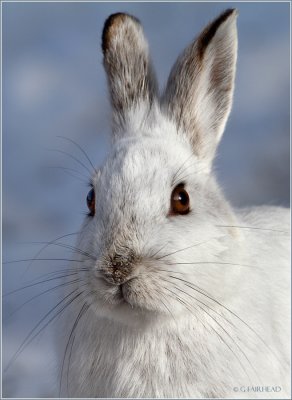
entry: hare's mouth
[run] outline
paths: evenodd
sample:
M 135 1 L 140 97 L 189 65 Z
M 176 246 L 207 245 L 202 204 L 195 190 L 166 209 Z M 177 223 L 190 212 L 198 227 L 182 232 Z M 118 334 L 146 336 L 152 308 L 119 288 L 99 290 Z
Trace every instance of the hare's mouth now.
M 114 303 L 118 306 L 122 305 L 123 306 L 128 306 L 135 311 L 140 310 L 147 309 L 146 302 L 147 304 L 146 298 L 147 300 L 147 294 L 145 291 L 145 287 L 143 291 L 141 288 L 140 283 L 138 278 L 132 278 L 119 285 L 116 285 L 116 289 L 114 297 Z
M 133 278 L 129 280 L 118 286 L 118 294 L 121 301 L 121 302 L 129 304 L 132 307 L 136 306 L 133 303 L 133 297 L 136 297 L 136 294 L 132 287 L 133 283 L 132 281 L 133 281 L 137 278 Z
M 122 285 L 118 285 L 117 288 L 116 299 L 117 299 L 119 303 L 128 303 L 127 298 L 126 294 L 125 296 L 125 291 L 123 289 L 124 284 L 120 284 Z
M 131 306 L 131 308 L 137 307 L 136 303 L 137 301 L 137 297 L 139 294 L 135 288 L 135 282 L 136 278 L 132 278 L 120 284 L 109 283 L 108 280 L 101 280 L 103 286 L 103 290 L 101 291 L 102 297 L 104 302 L 112 306 L 118 306 L 124 304 Z
M 154 280 L 146 276 L 146 274 L 136 274 L 136 276 L 132 276 L 119 283 L 115 282 L 111 282 L 103 276 L 98 278 L 98 285 L 95 289 L 94 292 L 99 304 L 106 307 L 110 311 L 114 312 L 125 309 L 132 311 L 136 314 L 141 312 L 143 314 L 146 312 L 157 312 L 164 306 L 161 306 L 160 291 Z

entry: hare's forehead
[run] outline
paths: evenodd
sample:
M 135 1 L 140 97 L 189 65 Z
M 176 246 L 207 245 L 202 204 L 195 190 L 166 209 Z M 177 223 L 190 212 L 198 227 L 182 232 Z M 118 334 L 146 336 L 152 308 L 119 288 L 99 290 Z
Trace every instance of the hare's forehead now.
M 127 181 L 131 181 L 143 178 L 148 182 L 154 180 L 156 176 L 164 179 L 171 178 L 177 169 L 189 158 L 193 157 L 190 149 L 179 142 L 170 143 L 165 140 L 146 138 L 142 140 L 140 139 L 136 141 L 123 141 L 117 144 L 113 149 L 103 168 L 102 174 L 109 180 L 113 176 L 119 176 Z

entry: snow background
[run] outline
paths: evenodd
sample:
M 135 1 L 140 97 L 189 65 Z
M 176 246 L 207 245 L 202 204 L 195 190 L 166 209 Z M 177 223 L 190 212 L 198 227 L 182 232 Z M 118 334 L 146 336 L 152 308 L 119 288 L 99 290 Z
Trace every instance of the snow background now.
M 110 113 L 100 47 L 102 24 L 109 14 L 120 11 L 130 12 L 141 20 L 150 43 L 151 53 L 160 83 L 164 85 L 171 67 L 177 56 L 211 19 L 228 7 L 238 8 L 239 53 L 234 106 L 219 151 L 216 163 L 218 177 L 230 201 L 237 206 L 264 204 L 289 205 L 289 3 L 226 3 L 2 3 L 3 94 L 3 260 L 15 260 L 34 256 L 41 246 L 23 243 L 34 241 L 49 241 L 59 236 L 78 230 L 86 208 L 85 200 L 88 190 L 86 184 L 60 170 L 47 168 L 49 166 L 63 166 L 75 169 L 88 177 L 87 172 L 71 158 L 46 150 L 53 148 L 68 152 L 86 163 L 81 153 L 72 144 L 56 137 L 60 135 L 73 139 L 85 149 L 94 164 L 99 165 L 105 157 L 108 147 L 109 123 Z M 52 327 L 48 326 L 20 355 L 3 376 L 3 397 L 56 397 L 53 371 L 54 361 Z M 57 292 L 48 293 L 35 299 L 9 318 L 10 314 L 31 297 L 57 284 L 53 281 L 18 292 L 3 299 L 3 363 L 4 367 L 17 350 L 28 333 L 57 301 Z M 28 268 L 28 263 L 6 264 L 3 268 L 3 293 L 27 284 L 48 271 L 57 271 L 62 262 L 36 262 Z M 55 248 L 45 250 L 43 257 L 63 258 L 71 256 L 67 250 Z M 74 244 L 73 235 L 65 242 Z

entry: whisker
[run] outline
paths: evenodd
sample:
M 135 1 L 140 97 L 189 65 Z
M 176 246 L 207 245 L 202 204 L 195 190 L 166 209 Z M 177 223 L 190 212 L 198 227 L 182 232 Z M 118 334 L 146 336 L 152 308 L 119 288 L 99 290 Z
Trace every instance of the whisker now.
M 84 262 L 81 260 L 70 259 L 60 258 L 28 258 L 30 259 L 12 260 L 3 262 L 3 264 L 10 264 L 23 262 L 34 261 L 60 261 L 77 262 Z
M 173 291 L 166 287 L 164 287 L 164 288 L 173 294 L 177 302 L 178 300 L 190 313 L 195 316 L 195 318 L 199 320 L 206 330 L 209 330 L 203 322 L 199 317 L 199 316 L 193 313 L 192 309 L 189 308 L 190 304 L 187 302 L 181 299 L 181 297 L 177 296 L 177 293 L 173 292 Z M 244 372 L 246 373 L 246 371 L 242 364 L 233 350 L 226 342 L 224 339 L 209 322 L 208 325 L 212 330 L 228 348 L 233 354 L 236 358 Z M 173 287 L 176 288 L 176 286 Z
M 237 328 L 231 321 L 222 314 L 221 314 L 217 311 L 197 298 L 194 297 L 189 294 L 187 295 L 189 295 L 194 298 L 194 299 L 200 303 L 201 303 L 207 307 L 220 317 L 221 317 L 234 328 Z M 180 281 L 186 286 L 190 288 L 195 291 L 197 290 L 192 286 L 192 283 L 180 278 L 170 275 L 167 277 L 174 279 L 176 279 Z M 170 272 L 169 270 L 168 272 Z
M 38 294 L 37 294 L 26 301 L 18 307 L 6 317 L 2 320 L 5 322 L 10 319 L 13 315 L 23 308 L 24 306 L 32 301 L 37 298 L 56 289 L 76 283 L 82 280 L 80 279 L 74 279 L 76 280 L 66 282 L 61 284 L 59 284 L 42 292 Z
M 166 263 L 169 265 L 195 265 L 206 264 L 217 265 L 215 264 L 222 265 L 231 265 L 238 266 L 255 269 L 261 269 L 258 267 L 250 265 L 242 264 L 227 262 L 220 262 L 214 261 L 210 262 L 204 261 L 206 262 L 197 261 L 199 262 L 188 262 L 184 263 L 180 262 L 170 263 Z
M 199 169 L 198 171 L 194 171 L 189 173 L 185 175 L 181 175 L 180 177 L 180 181 L 185 181 L 186 179 L 187 178 L 191 176 L 196 175 L 201 171 Z
M 65 155 L 71 158 L 72 159 L 84 168 L 89 174 L 91 177 L 92 171 L 89 170 L 89 169 L 84 163 L 79 160 L 74 156 L 62 150 L 56 149 L 48 149 L 48 151 L 55 152 Z
M 190 159 L 193 158 L 193 154 L 191 154 L 181 165 L 176 172 L 173 177 L 172 184 L 174 187 L 176 180 L 177 176 L 181 170 Z
M 71 360 L 73 348 L 76 335 L 76 333 L 74 333 L 74 335 L 72 339 L 70 349 L 68 363 L 67 373 L 66 380 L 67 396 L 70 397 L 69 390 L 69 376 Z
M 167 287 L 166 286 L 162 286 L 163 288 L 174 295 L 175 300 L 184 305 L 185 308 L 197 319 L 199 319 L 203 326 L 206 327 L 204 323 L 198 318 L 198 315 L 194 314 L 192 310 L 188 307 L 187 303 L 184 302 L 177 294 Z
M 206 243 L 213 239 L 212 237 L 211 239 L 205 240 L 207 241 L 200 242 L 190 246 L 186 247 L 182 249 L 180 249 L 165 255 L 157 258 L 157 260 L 159 260 L 164 259 L 164 258 L 172 255 L 186 250 L 192 248 Z
M 52 169 L 57 169 L 62 171 L 68 175 L 86 184 L 87 186 L 88 182 L 88 180 L 85 176 L 85 178 L 82 178 L 79 176 L 74 175 L 77 173 L 81 175 L 79 172 L 73 169 L 65 167 L 59 166 L 48 166 L 45 168 Z
M 76 235 L 80 233 L 80 231 L 76 231 L 78 232 L 75 232 L 63 235 L 56 238 L 51 241 L 45 243 L 52 243 L 59 240 L 64 238 L 67 237 L 74 235 Z M 38 243 L 37 242 L 33 242 L 27 241 L 29 242 L 23 241 L 19 241 L 21 242 L 15 242 L 18 244 L 22 244 L 22 245 L 24 244 L 29 245 L 34 243 Z
M 61 138 L 70 142 L 73 144 L 81 151 L 88 161 L 94 172 L 97 173 L 97 171 L 93 164 L 88 155 L 82 147 L 76 142 L 73 139 L 62 136 L 58 136 L 56 137 Z
M 3 297 L 6 297 L 18 292 L 26 289 L 32 287 L 36 286 L 40 284 L 45 283 L 58 279 L 67 278 L 65 277 L 76 275 L 79 273 L 77 272 L 75 273 L 64 274 L 56 277 L 55 277 L 40 281 L 18 288 L 4 294 L 3 293 Z
M 75 232 L 67 234 L 60 236 L 49 242 L 45 245 L 38 251 L 34 257 L 34 258 L 28 265 L 24 273 L 25 274 L 28 270 L 37 257 L 50 245 L 57 241 L 67 237 L 76 235 L 80 233 L 79 231 L 77 232 Z M 30 242 L 26 243 L 29 244 L 30 244 Z
M 193 166 L 194 168 L 197 164 L 197 162 L 194 162 L 194 163 L 188 166 L 182 171 L 181 172 L 177 179 L 177 183 L 184 181 L 190 176 L 194 175 L 198 175 L 201 172 L 207 169 L 207 167 L 204 167 L 196 170 L 185 175 L 182 174 L 185 172 Z
M 224 339 L 220 334 L 209 322 L 208 325 L 212 330 L 221 340 L 228 348 L 232 353 L 235 357 L 240 365 L 242 369 L 247 376 L 250 381 L 250 378 L 244 366 L 240 360 L 237 355 L 231 347 Z M 205 328 L 206 330 L 206 326 L 205 325 L 200 318 L 198 318 L 198 315 L 196 315 L 193 313 L 192 313 L 195 317 L 200 320 L 200 321 Z M 189 305 L 190 307 L 190 304 L 184 300 L 184 303 Z M 214 318 L 210 317 L 216 322 L 217 322 Z M 174 295 L 174 292 L 170 290 L 168 291 L 172 292 Z M 174 287 L 175 289 L 179 289 L 175 286 Z M 190 311 L 189 307 L 188 310 Z M 177 299 L 177 294 L 176 297 Z
M 76 174 L 80 175 L 80 177 L 82 177 L 88 184 L 88 177 L 80 172 L 80 171 L 77 170 L 72 168 L 61 166 L 47 165 L 49 166 L 44 166 L 44 168 L 53 169 L 59 169 L 69 171 L 73 173 L 77 173 Z
M 253 332 L 256 336 L 266 347 L 274 356 L 280 363 L 281 361 L 278 357 L 273 350 L 257 332 L 249 324 L 236 314 L 236 313 L 213 297 L 207 291 L 192 283 L 191 284 L 196 291 L 209 299 L 220 306 L 225 310 L 227 311 L 236 318 L 240 321 L 252 332 Z M 184 281 L 189 284 L 191 283 L 185 280 Z M 174 277 L 172 278 L 176 279 L 180 278 Z M 183 280 L 182 278 L 179 279 Z
M 61 397 L 62 382 L 63 372 L 64 367 L 67 353 L 68 348 L 70 344 L 72 336 L 73 335 L 78 324 L 80 319 L 84 313 L 85 309 L 86 310 L 86 312 L 89 307 L 86 303 L 84 303 L 77 316 L 74 323 L 70 333 L 69 338 L 67 342 L 63 359 L 62 363 L 61 372 L 60 382 L 59 389 L 59 397 Z M 69 369 L 69 364 L 68 367 Z M 67 380 L 68 382 L 68 377 Z
M 167 311 L 168 311 L 169 315 L 171 315 L 176 325 L 177 325 L 177 322 L 173 314 L 168 306 L 160 299 L 161 302 Z M 161 291 L 160 294 L 160 295 L 164 297 L 163 298 L 167 301 L 167 299 Z M 166 282 L 163 278 L 162 280 L 165 282 Z
M 50 245 L 57 246 L 69 249 L 79 254 L 84 255 L 91 259 L 95 261 L 96 259 L 94 256 L 87 252 L 74 246 L 65 243 L 61 243 L 56 241 L 52 242 L 43 242 L 39 241 L 37 242 L 32 242 L 32 244 L 48 244 L 48 246 Z
M 211 314 L 198 304 L 198 307 L 208 315 L 225 333 L 238 349 L 247 361 L 254 372 L 258 379 L 260 379 L 257 373 L 257 372 L 252 364 L 246 354 L 230 334 Z M 195 301 L 200 303 L 207 308 L 212 311 L 220 317 L 222 318 L 229 323 L 231 322 L 222 315 L 208 305 L 201 301 L 197 298 L 188 293 L 182 289 L 178 287 L 175 288 L 178 288 L 176 289 L 181 291 L 188 296 L 194 299 Z M 185 285 L 194 290 L 190 285 L 185 284 Z M 250 379 L 249 375 L 247 373 L 247 375 Z M 231 325 L 234 327 L 233 323 Z M 167 282 L 171 283 L 170 281 Z
M 90 271 L 90 268 L 84 268 L 86 267 L 79 268 L 81 267 L 77 267 L 75 268 L 67 268 L 54 271 L 44 274 L 41 275 L 36 278 L 29 281 L 28 280 L 28 284 L 38 281 L 38 279 L 52 276 L 57 275 L 57 277 L 59 276 L 63 277 L 63 275 L 64 273 L 66 277 L 68 272 L 69 275 L 71 272 L 75 272 L 77 273 L 81 271 L 88 272 Z M 42 280 L 41 282 L 43 282 Z
M 167 243 L 164 245 L 157 251 L 153 254 L 149 254 L 151 255 L 148 257 L 153 258 L 159 253 L 161 253 L 159 252 L 163 250 L 163 247 L 164 249 L 167 245 Z
M 70 296 L 78 291 L 78 288 L 71 292 L 67 295 L 50 310 L 37 324 L 31 331 L 24 340 L 14 355 L 10 360 L 4 370 L 4 372 L 8 372 L 7 371 L 20 354 L 31 342 L 33 340 L 59 315 L 74 301 L 84 292 L 80 292 L 71 299 L 70 299 L 66 302 L 64 306 L 54 314 L 52 318 L 50 318 L 48 322 L 46 322 L 44 326 L 34 334 L 34 333 L 38 328 L 45 320 L 48 316 L 52 314 L 54 310 L 55 310 L 70 297 Z
M 289 233 L 290 232 L 276 229 L 263 228 L 259 227 L 241 226 L 237 225 L 214 225 L 217 227 L 232 228 L 236 228 L 252 230 L 258 230 L 270 232 L 282 233 L 290 235 L 289 234 Z
M 67 392 L 69 398 L 69 373 L 71 360 L 72 352 L 73 347 L 75 338 L 76 337 L 76 333 L 74 333 L 74 336 L 72 340 L 69 356 L 68 362 L 67 375 Z M 87 307 L 88 306 L 84 311 L 80 317 L 79 320 L 84 316 L 90 307 L 92 305 L 87 303 Z M 86 295 L 94 293 L 94 291 L 89 291 Z M 76 324 L 75 331 L 77 327 L 77 325 Z

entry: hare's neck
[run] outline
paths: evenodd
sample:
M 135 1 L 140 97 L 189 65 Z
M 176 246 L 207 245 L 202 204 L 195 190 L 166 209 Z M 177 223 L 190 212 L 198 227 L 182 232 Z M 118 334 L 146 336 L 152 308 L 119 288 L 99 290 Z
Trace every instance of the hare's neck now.
M 184 368 L 187 370 L 189 366 L 185 365 L 186 355 L 192 354 L 197 363 L 205 363 L 205 358 L 208 352 L 202 351 L 202 344 L 206 338 L 206 332 L 198 321 L 181 318 L 177 321 L 171 320 L 162 324 L 155 323 L 151 323 L 139 326 L 128 326 L 121 323 L 98 318 L 93 314 L 89 313 L 78 333 L 79 341 L 75 348 L 80 350 L 80 359 L 85 357 L 93 362 L 92 368 L 97 372 L 101 370 L 105 371 L 109 374 L 113 372 L 113 367 L 117 368 L 119 364 L 122 369 L 132 369 L 134 364 L 138 363 L 143 370 L 159 370 L 161 365 L 172 365 L 172 371 L 168 371 L 169 374 L 174 373 L 177 368 Z

